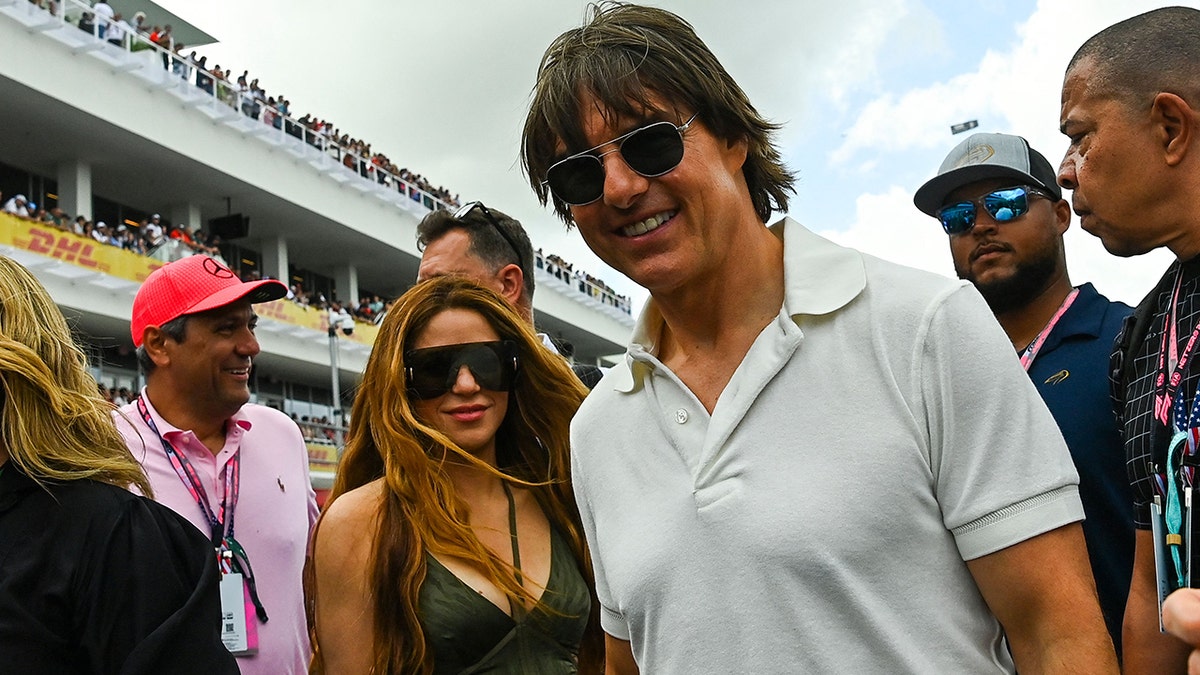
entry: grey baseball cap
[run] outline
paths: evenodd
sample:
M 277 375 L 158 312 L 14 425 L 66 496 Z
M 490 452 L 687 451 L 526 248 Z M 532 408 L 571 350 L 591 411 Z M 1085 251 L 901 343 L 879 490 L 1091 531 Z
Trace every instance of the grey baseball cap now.
M 1062 198 L 1061 190 L 1057 183 L 1055 170 L 1043 155 L 1032 148 L 1023 137 L 1008 134 L 978 133 L 967 138 L 951 151 L 941 165 L 936 176 L 920 187 L 914 196 L 914 203 L 919 210 L 934 217 L 948 194 L 968 184 L 983 180 L 998 178 L 1011 178 L 1021 183 L 1044 189 L 1057 200 Z

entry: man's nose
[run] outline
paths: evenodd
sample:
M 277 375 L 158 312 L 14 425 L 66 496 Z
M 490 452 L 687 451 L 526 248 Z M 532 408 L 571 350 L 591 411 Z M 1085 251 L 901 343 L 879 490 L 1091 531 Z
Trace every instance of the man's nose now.
M 617 149 L 612 149 L 599 157 L 604 167 L 605 174 L 603 199 L 606 204 L 622 209 L 631 207 L 647 189 L 649 180 L 629 167 L 624 158 Z
M 1060 164 L 1056 177 L 1058 183 L 1062 188 L 1070 190 L 1075 190 L 1078 184 L 1077 179 L 1075 158 L 1072 153 L 1067 153 L 1064 157 Z

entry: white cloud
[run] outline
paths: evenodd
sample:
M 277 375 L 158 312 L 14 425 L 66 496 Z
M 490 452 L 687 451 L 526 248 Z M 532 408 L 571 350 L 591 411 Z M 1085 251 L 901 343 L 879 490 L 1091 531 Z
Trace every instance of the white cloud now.
M 815 212 L 814 225 L 841 230 L 836 234 L 865 249 L 929 269 L 951 269 L 938 231 L 909 202 L 912 189 L 931 174 L 951 144 L 946 125 L 977 116 L 988 130 L 1022 133 L 1053 160 L 1065 146 L 1056 131 L 1059 88 L 1066 60 L 1083 39 L 1111 22 L 1150 7 L 1121 0 L 1041 0 L 1033 14 L 1013 31 L 997 18 L 1013 14 L 1014 3 L 996 0 L 973 7 L 970 26 L 942 0 L 841 0 L 835 3 L 800 3 L 789 0 L 748 0 L 735 6 L 724 0 L 662 0 L 651 3 L 673 9 L 690 21 L 765 116 L 787 123 L 780 139 L 786 162 L 806 175 L 799 205 Z M 309 0 L 159 0 L 162 5 L 202 27 L 225 43 L 210 50 L 222 64 L 259 76 L 270 94 L 288 94 L 298 112 L 329 119 L 351 135 L 367 139 L 397 162 L 468 198 L 484 200 L 523 221 L 536 245 L 576 262 L 627 295 L 645 296 L 632 282 L 604 268 L 579 239 L 536 202 L 517 165 L 518 140 L 536 67 L 544 48 L 562 31 L 580 25 L 586 0 L 445 0 L 421 3 L 344 0 L 333 6 Z M 1088 273 L 1137 277 L 1129 285 L 1146 284 L 1132 261 L 1090 262 L 1107 256 L 1069 238 L 1076 277 Z M 946 38 L 960 38 L 965 30 L 987 44 L 988 51 L 957 73 L 946 68 L 954 57 Z M 935 71 L 945 75 L 934 83 L 921 74 Z M 845 128 L 844 140 L 829 132 Z M 852 204 L 854 219 L 842 220 Z
M 946 126 L 958 120 L 980 119 L 980 130 L 1022 134 L 1055 164 L 1067 145 L 1057 129 L 1062 76 L 1070 57 L 1082 42 L 1105 26 L 1152 7 L 1115 0 L 1090 2 L 1085 6 L 1071 0 L 1042 0 L 1030 17 L 1019 25 L 1011 45 L 992 45 L 972 69 L 922 87 L 884 92 L 864 104 L 845 134 L 845 140 L 829 154 L 831 166 L 856 177 L 889 170 L 905 173 L 912 157 L 937 157 L 916 174 L 929 178 L 944 154 L 963 137 L 949 137 Z M 855 218 L 831 237 L 889 259 L 925 269 L 953 274 L 944 238 L 936 227 L 924 229 L 910 225 L 911 218 L 934 224 L 911 205 L 911 191 L 893 186 L 866 186 L 856 202 Z M 1069 267 L 1073 282 L 1093 281 L 1108 297 L 1135 304 L 1155 282 L 1172 258 L 1164 250 L 1129 260 L 1111 257 L 1094 237 L 1080 231 L 1076 222 L 1066 236 Z M 940 246 L 929 248 L 933 234 L 941 239 Z
M 856 199 L 853 225 L 847 229 L 835 230 L 819 230 L 820 234 L 838 243 L 891 261 L 951 277 L 955 277 L 945 234 L 936 221 L 915 209 L 908 191 L 895 185 L 882 194 L 862 194 Z

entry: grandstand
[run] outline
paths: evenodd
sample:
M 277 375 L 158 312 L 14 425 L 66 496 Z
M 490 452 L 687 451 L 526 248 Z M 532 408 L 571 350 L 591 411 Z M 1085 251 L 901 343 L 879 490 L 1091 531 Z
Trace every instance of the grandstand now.
M 418 268 L 415 226 L 430 209 L 443 207 L 449 195 L 368 157 L 353 156 L 330 134 L 308 135 L 309 121 L 287 117 L 278 125 L 250 114 L 240 91 L 221 99 L 222 87 L 198 88 L 193 70 L 184 78 L 172 66 L 173 52 L 135 32 L 114 44 L 100 38 L 99 29 L 80 30 L 79 18 L 91 10 L 78 0 L 0 0 L 0 193 L 0 203 L 20 193 L 43 209 L 135 231 L 156 212 L 163 223 L 220 235 L 219 252 L 239 274 L 277 277 L 309 294 L 353 304 L 361 297 L 395 298 L 410 286 Z M 89 347 L 97 380 L 113 391 L 141 386 L 127 323 L 138 283 L 168 256 L 189 253 L 177 242 L 142 254 L 50 222 L 0 213 L 0 253 L 21 261 L 42 281 Z M 359 322 L 351 335 L 330 336 L 327 310 L 283 299 L 259 308 L 262 349 L 251 385 L 257 401 L 309 420 L 315 484 L 326 485 L 331 475 L 339 410 L 348 405 L 378 328 Z M 560 259 L 537 256 L 535 310 L 540 330 L 573 344 L 575 359 L 591 363 L 622 351 L 633 323 L 627 302 L 581 272 L 569 273 Z M 193 47 L 213 39 L 177 17 L 169 17 L 175 37 Z M 147 0 L 126 3 L 111 3 L 128 18 L 138 9 L 152 17 L 170 14 Z M 332 400 L 331 350 L 336 350 L 342 407 Z

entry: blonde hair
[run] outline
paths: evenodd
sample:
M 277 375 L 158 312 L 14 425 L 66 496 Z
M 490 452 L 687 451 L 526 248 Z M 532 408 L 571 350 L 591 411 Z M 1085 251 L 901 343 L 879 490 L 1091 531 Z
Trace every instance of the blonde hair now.
M 501 296 L 466 279 L 447 275 L 412 287 L 386 314 L 354 402 L 352 423 L 329 503 L 349 491 L 382 477 L 385 487 L 370 573 L 375 601 L 374 674 L 432 672 L 433 665 L 419 617 L 419 593 L 426 574 L 426 552 L 430 552 L 470 561 L 516 603 L 539 601 L 517 579 L 513 569 L 478 540 L 469 525 L 469 507 L 458 495 L 443 465 L 447 458 L 472 464 L 510 483 L 528 488 L 554 527 L 564 535 L 593 596 L 591 619 L 580 652 L 581 672 L 599 672 L 602 643 L 590 564 L 577 507 L 569 482 L 569 421 L 588 392 L 561 357 L 544 348 L 530 327 Z M 498 467 L 493 467 L 460 448 L 448 436 L 417 418 L 406 385 L 404 356 L 411 343 L 438 313 L 455 307 L 480 313 L 503 339 L 518 343 L 522 364 L 508 401 L 508 412 L 496 435 Z M 314 636 L 314 673 L 322 672 L 320 651 Z
M 0 256 L 0 394 L 3 398 L 0 416 L 0 445 L 21 471 L 37 482 L 90 479 L 126 488 L 136 486 L 144 495 L 151 496 L 151 488 L 141 468 L 128 449 L 111 416 L 112 405 L 99 396 L 97 384 L 88 371 L 86 357 L 74 341 L 64 317 L 37 279 L 25 268 L 9 258 Z

